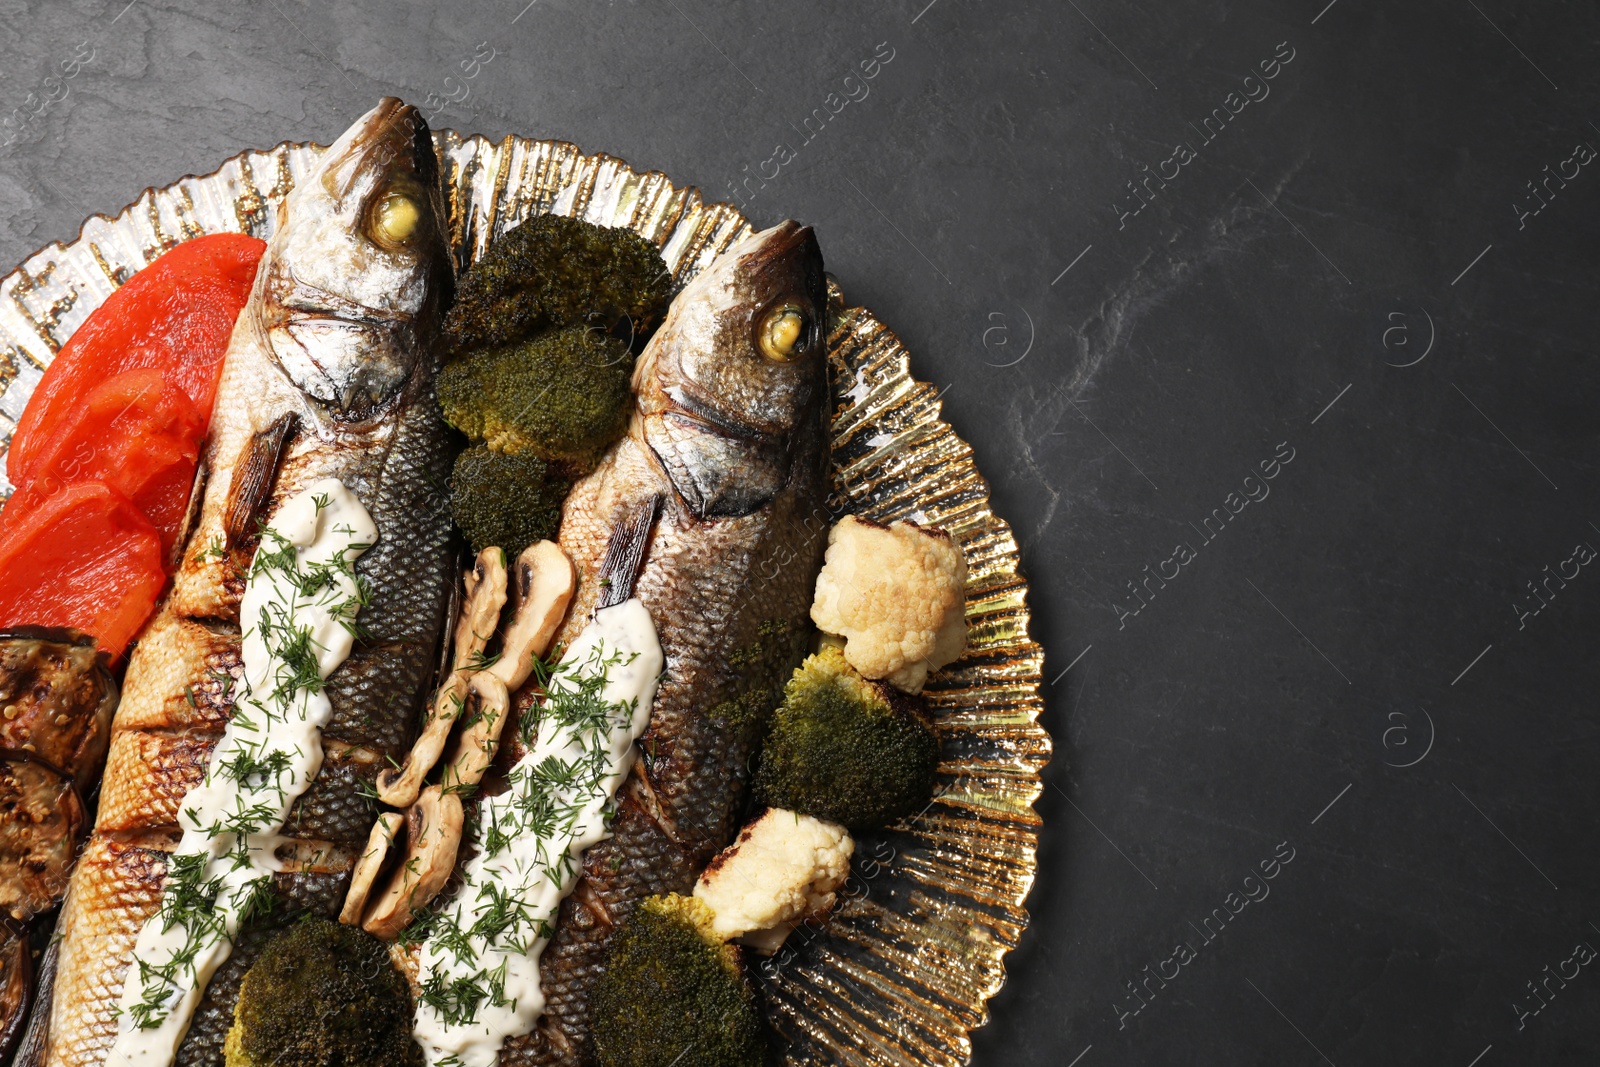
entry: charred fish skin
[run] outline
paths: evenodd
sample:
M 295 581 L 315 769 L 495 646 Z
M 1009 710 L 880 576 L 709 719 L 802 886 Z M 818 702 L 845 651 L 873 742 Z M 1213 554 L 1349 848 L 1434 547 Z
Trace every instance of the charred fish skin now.
M 660 498 L 660 513 L 633 589 L 654 620 L 667 662 L 638 762 L 619 795 L 612 837 L 585 852 L 580 882 L 560 910 L 555 935 L 540 961 L 547 1011 L 533 1034 L 506 1042 L 501 1061 L 506 1066 L 587 1063 L 589 997 L 611 935 L 645 896 L 689 890 L 702 867 L 735 835 L 744 805 L 749 763 L 762 722 L 803 653 L 812 585 L 825 547 L 814 516 L 824 513 L 827 459 L 824 311 L 825 287 L 821 254 L 810 229 L 788 221 L 740 242 L 684 288 L 642 356 L 635 373 L 636 406 L 628 432 L 592 474 L 577 484 L 565 505 L 560 540 L 581 574 L 579 591 L 557 644 L 570 641 L 605 594 L 598 573 L 613 528 Z M 798 317 L 791 344 L 779 354 L 761 343 L 774 322 L 785 314 Z
M 324 684 L 334 712 L 323 734 L 323 768 L 288 816 L 278 885 L 284 897 L 332 915 L 373 816 L 359 792 L 386 760 L 404 753 L 433 669 L 457 553 L 448 513 L 447 479 L 453 455 L 433 391 L 437 329 L 454 287 L 442 195 L 431 136 L 416 109 L 387 98 L 348 129 L 285 200 L 249 300 L 231 336 L 203 460 L 209 475 L 173 588 L 133 651 L 114 725 L 98 820 L 68 891 L 45 1061 L 47 1067 L 96 1067 L 116 1040 L 118 1003 L 137 933 L 159 902 L 183 796 L 205 775 L 209 754 L 230 716 L 241 668 L 239 603 L 261 526 L 286 501 L 318 478 L 337 478 L 356 495 L 376 523 L 380 535 L 355 566 L 368 591 L 354 653 Z M 204 994 L 176 1059 L 181 1064 L 219 1064 L 238 982 L 256 937 L 249 932 Z

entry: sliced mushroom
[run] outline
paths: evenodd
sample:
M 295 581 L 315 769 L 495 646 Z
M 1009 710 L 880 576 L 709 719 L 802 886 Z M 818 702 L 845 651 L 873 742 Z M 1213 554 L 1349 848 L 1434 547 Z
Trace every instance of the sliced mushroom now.
M 351 883 L 339 919 L 342 924 L 359 925 L 373 887 L 388 858 L 404 825 L 404 816 L 395 812 L 381 813 L 369 836 L 366 848 L 353 869 Z
M 461 727 L 441 775 L 441 782 L 447 790 L 478 785 L 494 757 L 499 738 L 509 714 L 509 693 L 504 683 L 491 672 L 485 671 L 472 676 Z
M 468 678 L 461 672 L 453 672 L 450 678 L 436 693 L 422 728 L 411 750 L 402 760 L 398 768 L 385 768 L 376 778 L 376 790 L 381 801 L 395 807 L 405 807 L 414 802 L 422 787 L 422 783 L 442 753 L 450 732 L 462 709 Z
M 464 577 L 463 613 L 453 633 L 454 654 L 453 671 L 472 670 L 474 661 L 479 659 L 498 626 L 501 611 L 506 601 L 508 586 L 505 552 L 499 548 L 491 547 L 479 553 L 472 568 Z
M 290 875 L 303 873 L 317 875 L 338 874 L 351 869 L 358 857 L 354 847 L 312 839 L 280 838 L 273 854 L 280 874 Z
M 539 541 L 520 553 L 513 569 L 516 604 L 513 616 L 503 634 L 501 655 L 488 670 L 499 678 L 510 692 L 517 690 L 532 673 L 534 659 L 544 654 L 564 618 L 577 584 L 576 569 L 563 550 L 552 541 Z
M 405 855 L 362 922 L 362 928 L 377 937 L 393 940 L 446 884 L 453 869 L 462 834 L 464 815 L 459 796 L 436 785 L 425 788 L 404 815 Z
M 479 555 L 465 582 L 465 596 L 455 635 L 452 675 L 436 694 L 423 730 L 400 768 L 383 771 L 376 780 L 380 800 L 392 806 L 408 808 L 398 829 L 392 813 L 380 818 L 352 880 L 340 921 L 353 922 L 360 915 L 362 927 L 377 936 L 393 939 L 447 882 L 458 850 L 463 821 L 460 787 L 479 783 L 495 754 L 509 712 L 510 692 L 530 677 L 535 659 L 546 652 L 576 591 L 576 571 L 567 555 L 553 542 L 541 541 L 524 550 L 513 568 L 516 604 L 501 641 L 501 655 L 485 667 L 481 659 L 507 597 L 507 578 L 502 551 L 489 548 Z M 421 788 L 459 721 L 462 726 L 442 775 L 444 784 Z M 392 864 L 403 838 L 404 853 L 398 864 Z
M 461 713 L 469 679 L 495 630 L 506 598 L 506 574 L 503 551 L 495 547 L 481 551 L 466 578 L 466 594 L 455 631 L 455 658 L 451 675 L 436 693 L 420 734 L 398 768 L 387 768 L 377 776 L 376 789 L 380 800 L 393 807 L 406 808 L 416 800 L 424 780 L 441 756 L 453 726 Z

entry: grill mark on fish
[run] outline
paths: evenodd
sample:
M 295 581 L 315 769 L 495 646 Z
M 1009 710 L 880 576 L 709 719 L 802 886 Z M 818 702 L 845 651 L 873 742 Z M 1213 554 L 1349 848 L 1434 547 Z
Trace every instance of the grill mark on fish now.
M 280 895 L 296 907 L 334 916 L 373 817 L 359 793 L 384 761 L 407 749 L 441 639 L 457 549 L 447 509 L 451 446 L 431 388 L 438 361 L 432 344 L 453 280 L 431 137 L 414 109 L 386 99 L 323 155 L 320 169 L 290 193 L 229 347 L 203 460 L 211 474 L 171 590 L 130 657 L 124 697 L 111 731 L 114 766 L 106 778 L 97 826 L 76 869 L 61 920 L 62 942 L 43 1067 L 97 1067 L 116 1037 L 115 1010 L 138 930 L 158 905 L 183 794 L 204 775 L 209 754 L 230 717 L 241 668 L 239 604 L 260 522 L 313 480 L 338 477 L 361 500 L 379 529 L 378 541 L 355 565 L 373 595 L 358 620 L 366 633 L 324 686 L 334 711 L 324 734 L 324 766 L 292 807 L 283 830 L 286 871 L 273 879 Z M 204 993 L 175 1061 L 187 1067 L 217 1067 L 241 977 L 269 929 L 245 929 L 236 950 Z M 415 247 L 380 247 L 367 231 L 372 199 L 400 188 L 418 199 L 423 219 Z M 281 301 L 307 287 L 327 296 L 329 332 L 297 332 Z M 352 331 L 342 331 L 335 317 L 353 304 L 366 308 Z
M 584 853 L 580 881 L 559 909 L 555 936 L 540 959 L 546 1012 L 532 1034 L 506 1042 L 501 1067 L 588 1063 L 589 998 L 611 935 L 644 897 L 664 892 L 688 892 L 700 870 L 736 833 L 744 807 L 748 764 L 760 724 L 803 654 L 812 585 L 824 545 L 805 521 L 821 510 L 825 492 L 826 450 L 822 261 L 811 231 L 791 222 L 754 236 L 722 257 L 681 293 L 635 369 L 636 406 L 628 431 L 595 472 L 577 484 L 565 505 L 560 539 L 582 579 L 559 642 L 569 642 L 612 592 L 601 580 L 616 529 L 662 500 L 632 591 L 650 609 L 667 661 L 638 763 L 620 792 L 611 837 Z M 789 363 L 764 359 L 755 338 L 765 315 L 787 305 L 810 316 L 809 349 Z M 697 409 L 687 412 L 675 397 L 694 395 Z M 728 426 L 762 429 L 730 436 Z

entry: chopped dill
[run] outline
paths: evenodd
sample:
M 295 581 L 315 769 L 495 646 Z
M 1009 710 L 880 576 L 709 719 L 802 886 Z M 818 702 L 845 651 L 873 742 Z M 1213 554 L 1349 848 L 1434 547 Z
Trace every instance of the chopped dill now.
M 187 705 L 197 709 L 200 697 L 233 710 L 222 739 L 213 751 L 206 778 L 208 789 L 196 791 L 182 811 L 183 839 L 169 859 L 160 905 L 151 920 L 167 936 L 149 958 L 135 957 L 138 984 L 126 1012 L 138 1030 L 160 1026 L 198 980 L 201 967 L 215 967 L 215 948 L 277 907 L 270 859 L 264 862 L 304 787 L 305 750 L 298 740 L 313 718 L 313 700 L 323 691 L 323 656 L 328 650 L 315 638 L 318 615 L 331 618 L 359 638 L 357 615 L 371 600 L 371 585 L 353 571 L 354 560 L 367 545 L 347 543 L 326 562 L 302 558 L 301 549 L 268 524 L 259 525 L 260 542 L 245 576 L 251 589 L 266 589 L 243 637 L 258 643 L 268 656 L 263 677 L 211 668 L 203 694 L 192 683 L 182 690 Z M 226 559 L 226 545 L 217 538 L 194 559 Z M 312 496 L 318 515 L 333 505 L 331 493 Z M 273 734 L 273 723 L 297 723 L 288 736 Z M 354 535 L 344 523 L 339 531 Z
M 465 669 L 471 672 L 478 672 L 486 670 L 498 663 L 501 658 L 501 653 L 486 655 L 483 650 L 476 650 L 469 659 Z
M 628 764 L 613 764 L 612 747 L 618 731 L 630 731 L 637 701 L 607 699 L 606 688 L 615 668 L 635 658 L 598 645 L 582 660 L 554 663 L 534 659 L 535 679 L 546 695 L 544 704 L 521 716 L 517 729 L 526 754 L 506 776 L 506 790 L 479 805 L 470 831 L 484 865 L 463 869 L 462 884 L 453 899 L 442 899 L 401 936 L 402 943 L 428 942 L 418 1000 L 451 1026 L 475 1023 L 486 1006 L 504 1006 L 507 960 L 512 955 L 528 955 L 553 934 L 554 906 L 535 904 L 549 896 L 541 882 L 565 887 L 578 872 L 583 842 L 593 840 L 617 809 L 611 793 Z M 484 656 L 477 670 L 494 661 Z
M 217 768 L 223 774 L 247 789 L 258 791 L 267 788 L 275 788 L 282 792 L 281 778 L 291 769 L 291 754 L 284 750 L 265 750 L 258 756 L 255 752 L 241 749 L 232 757 L 219 763 Z
M 192 558 L 193 563 L 202 564 L 209 561 L 219 561 L 227 559 L 227 552 L 223 538 L 219 535 L 213 537 L 203 549 Z

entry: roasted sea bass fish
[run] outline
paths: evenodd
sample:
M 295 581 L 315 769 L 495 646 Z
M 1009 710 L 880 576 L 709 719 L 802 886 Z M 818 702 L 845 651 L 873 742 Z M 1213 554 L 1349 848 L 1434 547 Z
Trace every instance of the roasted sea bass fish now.
M 546 1013 L 533 1034 L 506 1042 L 503 1065 L 582 1063 L 586 1059 L 589 996 L 611 934 L 643 898 L 660 892 L 688 893 L 701 869 L 739 829 L 750 759 L 760 726 L 804 650 L 811 593 L 826 541 L 825 282 L 821 255 L 810 228 L 787 222 L 745 239 L 686 286 L 640 358 L 633 383 L 637 401 L 627 434 L 572 492 L 564 507 L 560 543 L 579 569 L 580 586 L 558 644 L 571 642 L 598 607 L 638 596 L 653 620 L 667 662 L 638 762 L 619 795 L 612 836 L 584 853 L 582 877 L 560 909 L 555 936 L 540 960 Z M 631 590 L 601 575 L 633 572 L 614 558 L 630 541 L 613 533 L 633 528 L 631 550 L 643 552 Z
M 349 609 L 334 620 L 352 623 L 354 650 L 328 676 L 293 682 L 304 700 L 328 698 L 318 757 L 310 761 L 277 839 L 260 826 L 275 894 L 326 916 L 337 914 L 352 861 L 365 842 L 373 815 L 357 789 L 406 749 L 431 679 L 455 573 L 446 484 L 452 455 L 434 396 L 435 336 L 453 285 L 437 162 L 429 130 L 415 109 L 387 98 L 343 135 L 287 197 L 248 302 L 232 334 L 203 461 L 208 475 L 200 511 L 172 590 L 132 655 L 113 732 L 97 823 L 69 886 L 42 1062 L 62 1066 L 132 1063 L 179 1064 L 218 1064 L 239 981 L 265 919 L 247 920 L 195 1005 L 154 997 L 134 1011 L 122 1002 L 125 980 L 155 989 L 149 960 L 134 966 L 135 940 L 153 913 L 205 916 L 217 890 L 202 876 L 181 900 L 172 895 L 196 829 L 190 814 L 223 777 L 207 767 L 212 749 L 235 734 L 257 684 L 248 683 L 251 640 L 268 647 L 286 672 L 317 668 L 317 656 L 287 648 L 295 629 L 280 620 L 270 639 L 265 616 L 241 618 L 241 597 L 256 587 L 263 557 L 310 530 L 320 539 L 335 515 L 351 550 L 314 581 L 314 561 L 298 572 L 306 589 L 283 587 L 279 605 L 337 589 L 353 594 Z M 251 766 L 241 757 L 229 770 L 239 792 L 284 783 L 286 771 L 264 757 Z M 170 1040 L 141 1043 L 139 1029 L 153 1020 L 181 1016 Z M 250 835 L 221 833 L 216 848 L 187 856 L 216 864 Z M 330 577 L 358 554 L 352 574 Z

